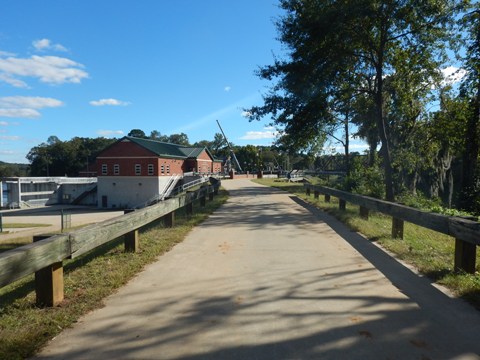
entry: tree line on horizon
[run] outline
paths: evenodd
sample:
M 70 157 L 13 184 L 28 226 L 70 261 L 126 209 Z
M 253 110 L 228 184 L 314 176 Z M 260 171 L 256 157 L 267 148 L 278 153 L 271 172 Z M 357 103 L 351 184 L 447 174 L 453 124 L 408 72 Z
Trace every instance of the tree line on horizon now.
M 94 168 L 95 159 L 101 151 L 120 139 L 99 137 L 95 138 L 76 137 L 62 142 L 57 136 L 53 135 L 48 137 L 47 141 L 31 148 L 26 157 L 30 164 L 14 164 L 0 163 L 0 177 L 23 176 L 63 176 L 76 177 L 82 172 L 88 172 Z M 276 171 L 280 168 L 290 170 L 294 167 L 300 169 L 314 167 L 313 159 L 305 154 L 290 152 L 286 149 L 279 146 L 257 146 L 251 145 L 241 146 L 231 143 L 227 144 L 221 133 L 215 133 L 212 140 L 203 140 L 191 143 L 187 134 L 183 133 L 167 135 L 163 135 L 158 131 L 153 129 L 148 136 L 142 129 L 132 129 L 126 136 L 148 139 L 185 146 L 207 147 L 214 157 L 225 161 L 230 154 L 230 148 L 234 151 L 243 171 L 255 172 L 259 170 Z

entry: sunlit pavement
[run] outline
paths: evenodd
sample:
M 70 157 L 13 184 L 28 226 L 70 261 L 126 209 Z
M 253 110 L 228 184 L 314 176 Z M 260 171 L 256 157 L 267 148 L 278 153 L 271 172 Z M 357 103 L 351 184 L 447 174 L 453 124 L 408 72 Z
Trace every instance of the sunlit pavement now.
M 185 241 L 163 256 L 107 301 L 105 307 L 86 316 L 72 328 L 59 335 L 37 358 L 45 359 L 479 359 L 480 347 L 479 334 L 480 314 L 460 300 L 452 299 L 359 235 L 350 231 L 330 217 L 314 209 L 287 193 L 255 184 L 247 180 L 223 181 L 231 196 L 228 202 L 200 226 L 194 229 Z

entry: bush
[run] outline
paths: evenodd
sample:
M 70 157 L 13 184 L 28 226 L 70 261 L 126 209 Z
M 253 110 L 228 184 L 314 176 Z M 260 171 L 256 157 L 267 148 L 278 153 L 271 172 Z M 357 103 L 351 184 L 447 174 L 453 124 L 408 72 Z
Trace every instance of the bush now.
M 343 190 L 351 192 L 381 199 L 385 197 L 384 178 L 383 171 L 377 164 L 372 167 L 366 167 L 361 158 L 353 158 L 352 161 L 350 175 L 345 178 L 343 185 Z

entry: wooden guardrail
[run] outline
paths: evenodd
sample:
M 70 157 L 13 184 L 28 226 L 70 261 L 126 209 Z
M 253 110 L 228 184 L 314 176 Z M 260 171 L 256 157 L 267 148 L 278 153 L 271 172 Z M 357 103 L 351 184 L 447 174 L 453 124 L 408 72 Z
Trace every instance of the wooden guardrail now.
M 187 214 L 192 214 L 194 201 L 199 200 L 201 206 L 205 206 L 207 196 L 212 201 L 214 194 L 218 194 L 220 181 L 212 185 L 203 187 L 198 190 L 186 193 L 180 196 L 163 201 L 155 205 L 138 210 L 127 211 L 124 215 L 95 224 L 70 232 L 48 237 L 44 236 L 35 237 L 34 242 L 0 254 L 0 287 L 3 287 L 30 274 L 35 273 L 35 280 L 37 303 L 49 306 L 54 306 L 63 300 L 63 270 L 62 263 L 64 259 L 75 258 L 88 252 L 103 244 L 110 242 L 121 236 L 125 236 L 125 250 L 134 252 L 138 251 L 138 229 L 160 218 L 164 217 L 167 226 L 173 226 L 175 210 L 185 207 Z
M 332 188 L 304 183 L 307 195 L 310 195 L 312 191 L 317 199 L 321 193 L 325 196 L 325 201 L 329 203 L 331 195 L 339 199 L 339 208 L 345 211 L 346 201 L 359 206 L 360 215 L 364 218 L 368 220 L 369 210 L 380 212 L 392 217 L 392 237 L 403 239 L 404 220 L 405 221 L 454 237 L 455 241 L 454 269 L 464 271 L 468 273 L 475 273 L 476 259 L 476 247 L 480 245 L 480 222 L 462 218 L 427 212 L 399 204 L 350 193 Z

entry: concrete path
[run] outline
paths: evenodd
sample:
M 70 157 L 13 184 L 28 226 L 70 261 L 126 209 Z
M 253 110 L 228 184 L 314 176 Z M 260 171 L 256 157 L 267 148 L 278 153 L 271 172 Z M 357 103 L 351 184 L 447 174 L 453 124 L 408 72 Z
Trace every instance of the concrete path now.
M 86 316 L 72 329 L 67 330 L 51 342 L 36 359 L 335 359 L 480 359 L 480 314 L 461 301 L 450 298 L 358 235 L 348 230 L 341 224 L 284 192 L 257 185 L 247 180 L 235 180 L 222 183 L 230 191 L 231 199 L 204 223 L 193 231 L 185 241 L 163 256 L 107 301 L 105 307 Z

